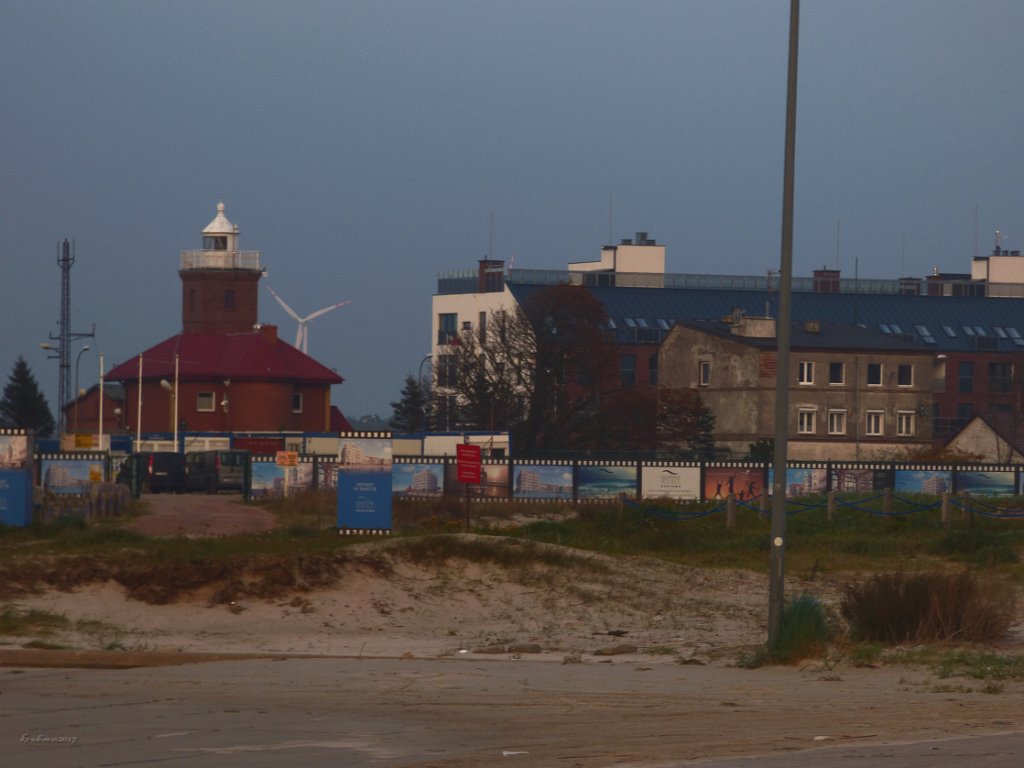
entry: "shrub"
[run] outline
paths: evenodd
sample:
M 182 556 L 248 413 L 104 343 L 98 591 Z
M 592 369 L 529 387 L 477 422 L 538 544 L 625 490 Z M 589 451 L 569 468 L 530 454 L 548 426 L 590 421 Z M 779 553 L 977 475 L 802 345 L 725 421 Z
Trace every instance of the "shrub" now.
M 875 575 L 865 583 L 847 586 L 841 601 L 840 612 L 850 625 L 852 633 L 857 639 L 890 643 L 951 641 L 988 642 L 1001 638 L 1014 622 L 1018 597 L 1013 585 L 991 579 L 983 584 L 968 573 L 953 574 L 939 573 L 908 575 L 897 573 Z
M 769 649 L 769 654 L 774 660 L 785 663 L 795 662 L 801 659 L 823 654 L 830 637 L 830 632 L 824 608 L 818 600 L 809 594 L 805 593 L 791 601 L 784 607 L 778 635 Z

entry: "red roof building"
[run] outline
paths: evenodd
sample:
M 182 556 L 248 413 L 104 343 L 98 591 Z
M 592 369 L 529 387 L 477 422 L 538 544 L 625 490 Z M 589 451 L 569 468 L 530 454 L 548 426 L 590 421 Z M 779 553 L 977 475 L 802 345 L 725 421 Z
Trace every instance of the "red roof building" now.
M 215 218 L 203 232 L 203 250 L 182 252 L 179 274 L 182 282 L 182 332 L 144 350 L 141 354 L 114 367 L 106 379 L 122 383 L 125 392 L 123 420 L 129 432 L 174 432 L 176 423 L 180 431 L 204 432 L 333 431 L 333 425 L 348 423 L 338 409 L 331 404 L 330 387 L 342 383 L 343 377 L 277 337 L 277 326 L 258 324 L 258 281 L 263 275 L 259 251 L 241 251 L 237 249 L 238 229 L 226 219 L 222 202 Z

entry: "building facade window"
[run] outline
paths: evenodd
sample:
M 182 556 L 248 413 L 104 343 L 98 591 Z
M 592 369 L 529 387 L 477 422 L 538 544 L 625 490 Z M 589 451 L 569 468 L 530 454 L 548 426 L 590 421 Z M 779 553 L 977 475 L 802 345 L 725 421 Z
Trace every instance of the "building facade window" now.
M 622 354 L 619 359 L 620 371 L 620 378 L 622 386 L 629 387 L 636 385 L 636 354 Z
M 867 377 L 866 382 L 868 386 L 882 386 L 882 365 L 879 363 L 868 363 L 866 371 Z
M 438 387 L 451 387 L 454 383 L 454 377 L 455 359 L 453 355 L 440 355 L 437 362 L 436 371 L 436 383 Z
M 903 437 L 911 437 L 915 435 L 916 427 L 916 414 L 911 411 L 899 411 L 897 414 L 897 435 Z
M 841 385 L 845 383 L 845 364 L 842 362 L 829 362 L 829 376 L 828 383 L 831 385 Z
M 656 386 L 658 381 L 658 358 L 657 354 L 652 354 L 648 359 L 648 384 L 652 386 Z
M 865 434 L 871 436 L 880 436 L 884 434 L 883 429 L 883 425 L 884 411 L 866 411 Z
M 298 392 L 292 392 L 292 413 L 303 413 L 303 397 L 302 393 Z
M 448 345 L 457 335 L 457 313 L 440 313 L 438 317 L 438 336 L 437 343 L 440 345 Z
M 1013 373 L 1013 367 L 1011 363 L 1005 362 L 990 362 L 988 365 L 989 391 L 993 393 L 1007 393 L 1012 391 Z
M 698 386 L 709 386 L 711 377 L 711 361 L 707 360 L 701 360 L 698 364 Z
M 817 413 L 815 410 L 806 408 L 798 410 L 797 429 L 798 434 L 816 434 L 816 417 Z
M 814 363 L 809 361 L 800 361 L 798 364 L 798 383 L 802 385 L 810 385 L 814 383 Z
M 956 416 L 962 426 L 966 424 L 973 417 L 974 413 L 973 403 L 958 403 L 956 407 Z
M 215 398 L 214 393 L 210 392 L 197 392 L 196 410 L 200 412 L 213 412 L 215 409 Z
M 225 310 L 232 311 L 236 309 L 236 291 L 233 289 L 226 289 L 224 292 L 224 306 Z
M 958 391 L 962 393 L 969 393 L 973 392 L 973 361 L 963 361 L 958 364 Z
M 913 386 L 913 366 L 909 364 L 899 364 L 897 368 L 897 385 L 901 387 L 909 387 Z
M 833 435 L 846 435 L 847 413 L 845 410 L 830 410 L 828 414 L 828 434 Z

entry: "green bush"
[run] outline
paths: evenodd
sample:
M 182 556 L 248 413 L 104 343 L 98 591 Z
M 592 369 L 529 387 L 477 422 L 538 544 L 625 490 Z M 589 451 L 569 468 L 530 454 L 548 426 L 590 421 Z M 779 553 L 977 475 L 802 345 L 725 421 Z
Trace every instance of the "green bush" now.
M 778 635 L 768 650 L 772 659 L 784 663 L 789 663 L 824 654 L 831 634 L 823 604 L 811 595 L 805 593 L 793 599 L 784 607 Z

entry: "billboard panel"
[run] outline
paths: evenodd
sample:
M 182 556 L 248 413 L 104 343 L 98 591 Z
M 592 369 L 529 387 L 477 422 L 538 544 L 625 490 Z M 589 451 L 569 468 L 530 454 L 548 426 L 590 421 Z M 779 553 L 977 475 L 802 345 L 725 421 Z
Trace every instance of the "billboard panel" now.
M 701 495 L 700 477 L 701 471 L 699 466 L 641 466 L 641 485 L 642 497 L 646 499 L 661 498 L 666 498 L 678 501 L 699 500 Z
M 576 470 L 576 478 L 577 498 L 581 500 L 592 499 L 614 499 L 622 496 L 637 498 L 637 464 L 581 463 Z
M 340 533 L 376 533 L 389 532 L 392 527 L 392 483 L 393 457 L 390 433 L 348 433 L 341 435 L 339 442 L 337 477 L 337 525 Z

